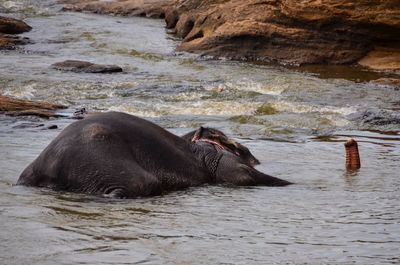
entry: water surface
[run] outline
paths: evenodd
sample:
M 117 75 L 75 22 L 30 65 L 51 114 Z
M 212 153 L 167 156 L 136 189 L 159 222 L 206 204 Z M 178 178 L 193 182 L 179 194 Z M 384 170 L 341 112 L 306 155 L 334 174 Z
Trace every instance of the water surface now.
M 322 75 L 331 70 L 305 72 L 274 66 L 210 60 L 193 55 L 176 53 L 177 40 L 166 32 L 163 21 L 143 18 L 125 18 L 66 12 L 59 12 L 60 6 L 50 1 L 33 1 L 0 1 L 0 11 L 9 16 L 24 18 L 34 29 L 25 35 L 34 42 L 17 50 L 0 52 L 0 93 L 21 98 L 51 101 L 71 105 L 70 111 L 82 107 L 95 111 L 117 110 L 127 112 L 151 120 L 177 134 L 182 134 L 201 125 L 217 127 L 247 146 L 260 161 L 259 170 L 296 183 L 282 188 L 261 187 L 235 188 L 220 186 L 204 186 L 156 197 L 131 200 L 112 200 L 78 194 L 54 192 L 49 190 L 14 186 L 21 172 L 62 129 L 73 121 L 67 119 L 49 120 L 0 116 L 0 218 L 0 264 L 336 264 L 398 264 L 400 244 L 400 167 L 400 125 L 395 122 L 366 123 L 355 118 L 364 113 L 383 113 L 384 117 L 398 114 L 400 92 L 398 88 L 370 83 L 361 69 L 346 78 Z M 108 75 L 65 73 L 50 69 L 50 64 L 67 59 L 87 60 L 96 63 L 117 64 L 124 68 L 124 73 Z M 345 172 L 343 143 L 350 137 L 358 139 L 363 167 L 355 172 Z M 46 126 L 57 124 L 59 129 L 49 131 Z

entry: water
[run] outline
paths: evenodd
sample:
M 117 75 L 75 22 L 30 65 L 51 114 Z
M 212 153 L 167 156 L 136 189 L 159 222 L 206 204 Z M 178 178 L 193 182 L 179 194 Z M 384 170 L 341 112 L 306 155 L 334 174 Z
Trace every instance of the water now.
M 91 110 L 119 110 L 147 118 L 177 134 L 182 134 L 200 125 L 213 126 L 229 134 L 248 147 L 261 162 L 259 170 L 296 183 L 290 187 L 274 188 L 267 187 L 235 188 L 219 186 L 203 186 L 158 197 L 129 200 L 112 200 L 79 194 L 63 193 L 42 189 L 14 186 L 21 172 L 62 129 L 73 121 L 65 119 L 46 120 L 0 116 L 0 226 L 0 264 L 352 264 L 400 264 L 400 180 L 399 175 L 400 149 L 399 125 L 395 123 L 361 123 L 351 117 L 366 111 L 383 110 L 392 115 L 398 114 L 400 94 L 398 88 L 363 82 L 381 74 L 366 74 L 361 69 L 349 68 L 347 80 L 333 74 L 326 79 L 324 74 L 335 69 L 306 72 L 272 66 L 209 60 L 192 55 L 175 53 L 176 39 L 165 31 L 163 21 L 140 18 L 126 18 L 59 12 L 59 6 L 50 1 L 32 1 L 0 1 L 0 11 L 26 20 L 34 29 L 26 34 L 34 43 L 17 50 L 0 52 L 0 93 L 27 99 L 46 100 L 70 105 L 72 109 L 85 107 Z M 64 73 L 49 68 L 50 64 L 68 59 L 77 59 L 116 64 L 124 68 L 125 73 L 109 75 Z M 358 139 L 363 168 L 355 172 L 345 172 L 343 142 L 351 137 Z M 60 129 L 46 130 L 47 125 L 57 124 Z

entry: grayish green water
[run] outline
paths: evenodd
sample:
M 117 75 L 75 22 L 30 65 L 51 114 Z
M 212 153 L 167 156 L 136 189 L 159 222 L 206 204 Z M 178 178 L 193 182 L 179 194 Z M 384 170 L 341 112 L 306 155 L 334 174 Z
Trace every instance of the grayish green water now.
M 175 53 L 176 40 L 164 30 L 164 21 L 141 18 L 126 18 L 58 12 L 59 7 L 50 1 L 0 1 L 0 11 L 10 16 L 24 18 L 34 29 L 25 35 L 35 42 L 16 51 L 0 51 L 0 93 L 22 98 L 51 101 L 71 105 L 71 109 L 83 107 L 96 111 L 116 110 L 138 115 L 151 120 L 177 134 L 182 134 L 201 125 L 217 127 L 247 146 L 260 160 L 259 170 L 296 183 L 290 187 L 276 188 L 265 187 L 239 188 L 204 186 L 157 197 L 131 200 L 110 200 L 78 194 L 62 193 L 41 189 L 14 186 L 20 173 L 71 120 L 63 119 L 46 121 L 33 118 L 16 118 L 0 116 L 0 258 L 0 264 L 353 264 L 400 264 L 400 124 L 389 120 L 397 115 L 400 107 L 400 92 L 398 88 L 363 82 L 363 70 L 348 68 L 354 73 L 350 79 L 321 78 L 319 73 L 303 72 L 272 66 L 209 60 L 192 55 Z M 67 59 L 79 59 L 98 63 L 117 64 L 124 68 L 125 73 L 109 75 L 64 73 L 51 69 L 50 64 Z M 358 139 L 363 167 L 358 172 L 345 172 L 343 142 L 350 137 Z M 383 117 L 379 122 L 368 123 L 355 118 L 366 113 L 377 113 Z M 59 125 L 57 130 L 42 129 L 51 124 Z M 19 128 L 28 122 L 32 128 Z M 393 132 L 386 135 L 375 130 Z

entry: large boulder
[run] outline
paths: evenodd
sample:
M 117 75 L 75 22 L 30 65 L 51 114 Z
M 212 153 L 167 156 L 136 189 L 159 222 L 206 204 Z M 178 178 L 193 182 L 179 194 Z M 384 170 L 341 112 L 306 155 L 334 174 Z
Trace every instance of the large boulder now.
M 282 1 L 238 0 L 227 1 L 223 0 L 185 0 L 179 2 L 175 9 L 169 10 L 166 15 L 167 26 L 175 29 L 176 33 L 183 38 L 183 42 L 177 49 L 186 51 L 197 52 L 207 55 L 237 59 L 271 61 L 293 64 L 318 64 L 322 63 L 337 64 L 356 63 L 374 49 L 380 47 L 390 47 L 391 56 L 398 56 L 400 52 L 400 9 L 397 0 L 381 1 L 377 0 L 365 1 L 331 0 L 324 1 L 312 0 L 302 1 L 286 0 Z M 390 69 L 399 69 L 398 63 L 396 68 L 391 64 Z M 365 66 L 373 65 L 365 63 Z M 381 69 L 385 67 L 381 64 Z

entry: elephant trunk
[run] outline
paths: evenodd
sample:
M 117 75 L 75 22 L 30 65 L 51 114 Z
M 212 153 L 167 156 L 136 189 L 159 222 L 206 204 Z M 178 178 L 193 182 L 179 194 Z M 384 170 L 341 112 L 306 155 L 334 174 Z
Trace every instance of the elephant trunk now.
M 357 142 L 353 139 L 349 139 L 344 145 L 345 145 L 346 157 L 346 169 L 349 170 L 356 170 L 360 168 L 361 166 L 360 158 L 359 153 L 358 146 Z

